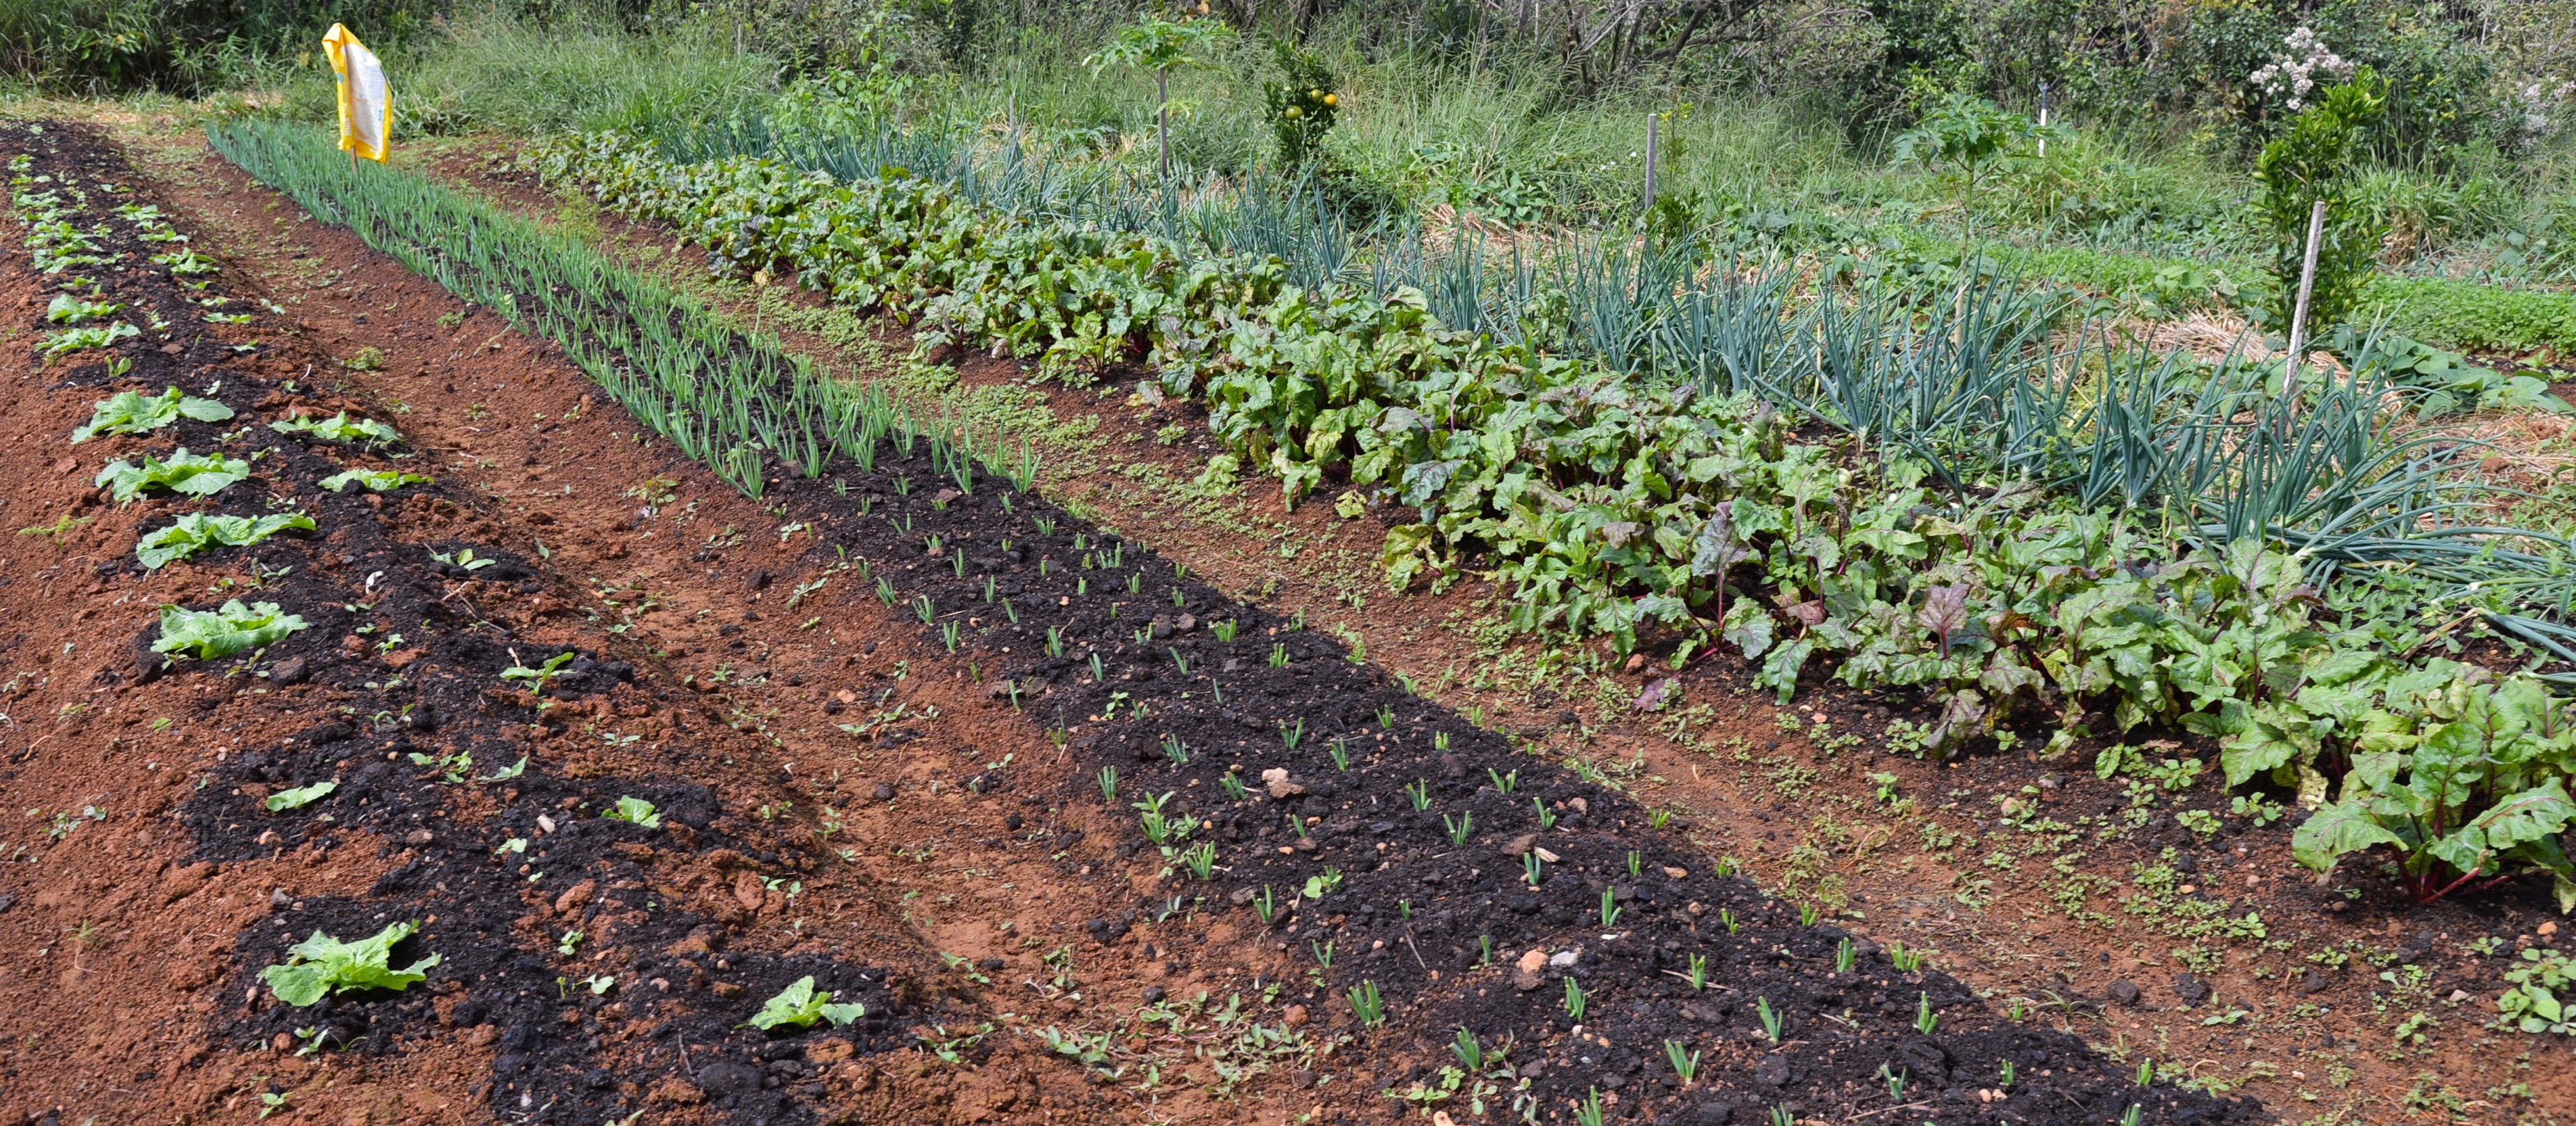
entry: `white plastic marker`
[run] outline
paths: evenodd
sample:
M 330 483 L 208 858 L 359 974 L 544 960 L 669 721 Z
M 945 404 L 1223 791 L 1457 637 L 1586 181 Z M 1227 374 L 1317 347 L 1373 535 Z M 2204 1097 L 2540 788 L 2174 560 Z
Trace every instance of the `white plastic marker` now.
M 342 25 L 335 23 L 323 39 L 325 50 L 338 77 L 338 104 L 341 148 L 351 154 L 352 161 L 361 157 L 383 163 L 387 158 L 391 112 L 389 88 L 379 59 Z

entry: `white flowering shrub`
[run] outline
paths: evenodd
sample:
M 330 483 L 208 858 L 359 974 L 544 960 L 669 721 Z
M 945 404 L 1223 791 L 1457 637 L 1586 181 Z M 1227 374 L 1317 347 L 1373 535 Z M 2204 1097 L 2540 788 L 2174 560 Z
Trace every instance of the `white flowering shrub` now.
M 2288 51 L 2252 73 L 2249 79 L 2269 98 L 2284 99 L 2285 108 L 2294 112 L 2305 108 L 2317 87 L 2349 79 L 2355 71 L 2355 64 L 2336 54 L 2323 43 L 2311 27 L 2302 24 L 2285 36 L 2284 44 Z

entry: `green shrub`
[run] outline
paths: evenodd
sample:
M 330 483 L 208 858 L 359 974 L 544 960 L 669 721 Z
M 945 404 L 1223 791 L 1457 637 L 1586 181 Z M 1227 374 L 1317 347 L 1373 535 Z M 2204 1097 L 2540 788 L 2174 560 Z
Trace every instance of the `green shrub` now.
M 1276 60 L 1282 75 L 1264 84 L 1264 104 L 1276 142 L 1277 159 L 1283 168 L 1302 168 L 1321 155 L 1321 147 L 1337 116 L 1340 98 L 1334 74 L 1314 54 L 1283 40 L 1275 44 Z
M 2308 310 L 2307 330 L 2311 338 L 2346 320 L 2356 307 L 2373 273 L 2386 227 L 2353 197 L 2354 165 L 2366 132 L 2378 118 L 2382 104 L 2377 78 L 2364 68 L 2350 81 L 2333 87 L 2295 117 L 2287 132 L 2264 147 L 2255 168 L 2262 191 L 2256 206 L 2273 240 L 2272 275 L 2276 288 L 2264 309 L 2270 327 L 2288 333 L 2296 305 L 2313 205 L 2322 200 L 2327 207 Z

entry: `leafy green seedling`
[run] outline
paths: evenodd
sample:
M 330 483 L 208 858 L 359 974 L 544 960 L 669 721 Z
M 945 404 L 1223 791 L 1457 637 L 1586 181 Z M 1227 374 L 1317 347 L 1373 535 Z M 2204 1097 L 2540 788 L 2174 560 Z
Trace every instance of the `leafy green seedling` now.
M 415 484 L 431 483 L 434 478 L 424 475 L 393 470 L 350 469 L 320 480 L 319 487 L 341 493 L 353 484 L 372 492 L 384 492 Z M 484 564 L 488 566 L 491 561 L 485 559 Z
M 210 422 L 224 421 L 233 417 L 234 412 L 219 402 L 185 395 L 178 387 L 171 386 L 161 395 L 148 398 L 134 392 L 120 392 L 96 403 L 92 420 L 75 430 L 70 440 L 74 444 L 82 443 L 100 434 L 132 434 L 145 433 L 168 425 L 183 417 Z
M 299 808 L 330 794 L 337 788 L 338 783 L 330 779 L 306 786 L 285 790 L 269 795 L 264 802 L 265 808 L 272 812 L 281 812 Z
M 267 967 L 260 975 L 280 1001 L 298 1007 L 311 1006 L 328 993 L 380 988 L 399 992 L 425 979 L 427 970 L 439 964 L 441 957 L 435 953 L 399 971 L 389 967 L 390 949 L 419 929 L 418 922 L 394 923 L 370 938 L 344 944 L 317 929 L 310 938 L 288 949 L 288 962 Z
M 392 427 L 371 419 L 352 419 L 345 410 L 328 419 L 298 418 L 271 423 L 269 428 L 280 433 L 305 435 L 330 442 L 366 442 L 372 444 L 388 444 L 402 440 L 400 434 Z
M 746 1022 L 750 1028 L 768 1030 L 784 1025 L 811 1027 L 819 1021 L 827 1021 L 835 1027 L 847 1025 L 862 1018 L 867 1010 L 859 1003 L 834 1004 L 832 991 L 817 991 L 814 987 L 814 978 L 808 974 L 766 1001 L 761 1009 Z
M 166 462 L 144 454 L 139 465 L 120 459 L 108 463 L 93 481 L 96 486 L 108 488 L 115 503 L 130 503 L 147 490 L 159 489 L 190 496 L 208 496 L 249 477 L 249 462 L 220 456 L 195 456 L 183 446 Z
M 454 566 L 470 572 L 496 565 L 498 560 L 477 556 L 470 547 L 454 553 L 434 552 L 430 556 L 433 561 Z
M 146 569 L 156 569 L 175 560 L 187 558 L 213 546 L 253 546 L 284 530 L 315 530 L 316 522 L 300 513 L 268 515 L 255 518 L 191 513 L 180 516 L 173 524 L 146 534 L 137 541 L 136 554 Z
M 499 675 L 506 681 L 519 681 L 530 682 L 531 691 L 537 695 L 543 695 L 547 687 L 554 678 L 563 674 L 563 670 L 576 656 L 575 652 L 567 651 L 551 658 L 538 667 L 532 668 L 519 664 L 503 670 Z
M 660 828 L 662 822 L 660 815 L 651 802 L 632 796 L 621 796 L 613 807 L 602 814 L 607 819 L 621 821 L 648 829 Z
M 43 338 L 42 356 L 46 361 L 71 352 L 110 347 L 119 341 L 140 336 L 142 332 L 135 326 L 122 321 L 109 325 L 96 325 L 68 328 Z
M 77 324 L 86 320 L 102 319 L 113 315 L 124 308 L 123 303 L 90 300 L 66 293 L 55 296 L 48 305 L 45 318 L 48 323 L 61 324 Z
M 161 637 L 151 646 L 155 653 L 169 653 L 192 649 L 199 660 L 213 660 L 248 649 L 269 645 L 310 625 L 298 615 L 283 614 L 277 604 L 264 602 L 245 607 L 239 600 L 231 600 L 215 611 L 187 611 L 175 605 L 161 606 Z

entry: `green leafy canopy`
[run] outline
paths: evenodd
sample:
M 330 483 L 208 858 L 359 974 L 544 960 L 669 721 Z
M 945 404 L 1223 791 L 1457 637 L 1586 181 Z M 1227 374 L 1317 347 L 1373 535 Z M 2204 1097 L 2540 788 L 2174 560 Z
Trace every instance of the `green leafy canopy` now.
M 257 544 L 284 530 L 315 530 L 316 522 L 300 513 L 269 515 L 256 518 L 192 513 L 181 516 L 173 524 L 142 536 L 137 542 L 137 556 L 147 569 L 156 569 L 171 561 L 187 558 L 207 548 L 217 546 L 247 546 Z
M 284 614 L 276 603 L 263 602 L 248 606 L 236 599 L 213 611 L 190 611 L 175 605 L 161 606 L 161 636 L 151 647 L 156 654 L 193 650 L 198 659 L 213 660 L 248 649 L 269 645 L 310 625 L 298 615 Z
M 442 958 L 435 953 L 399 971 L 390 967 L 391 948 L 420 929 L 417 921 L 392 924 L 374 936 L 354 942 L 341 942 L 316 929 L 310 938 L 288 949 L 288 962 L 267 967 L 260 975 L 280 1000 L 297 1007 L 311 1006 L 329 993 L 376 988 L 401 991 L 425 979 L 427 970 L 439 964 Z
M 120 392 L 97 403 L 90 421 L 76 430 L 69 441 L 76 445 L 102 433 L 133 434 L 149 432 L 170 424 L 181 417 L 210 422 L 225 421 L 235 416 L 231 409 L 213 400 L 184 395 L 177 386 L 171 386 L 161 395 L 149 398 L 132 391 Z
M 208 496 L 249 477 L 249 463 L 241 459 L 195 455 L 182 446 L 165 462 L 144 454 L 139 465 L 119 459 L 106 464 L 93 483 L 110 489 L 112 497 L 118 505 L 131 502 L 146 490 L 160 489 L 191 496 Z
M 783 1024 L 809 1028 L 819 1020 L 826 1020 L 836 1027 L 851 1023 L 866 1015 L 864 1005 L 855 1003 L 832 1004 L 832 991 L 816 991 L 813 977 L 809 975 L 800 979 L 766 1001 L 761 1009 L 747 1021 L 749 1027 L 768 1031 Z

